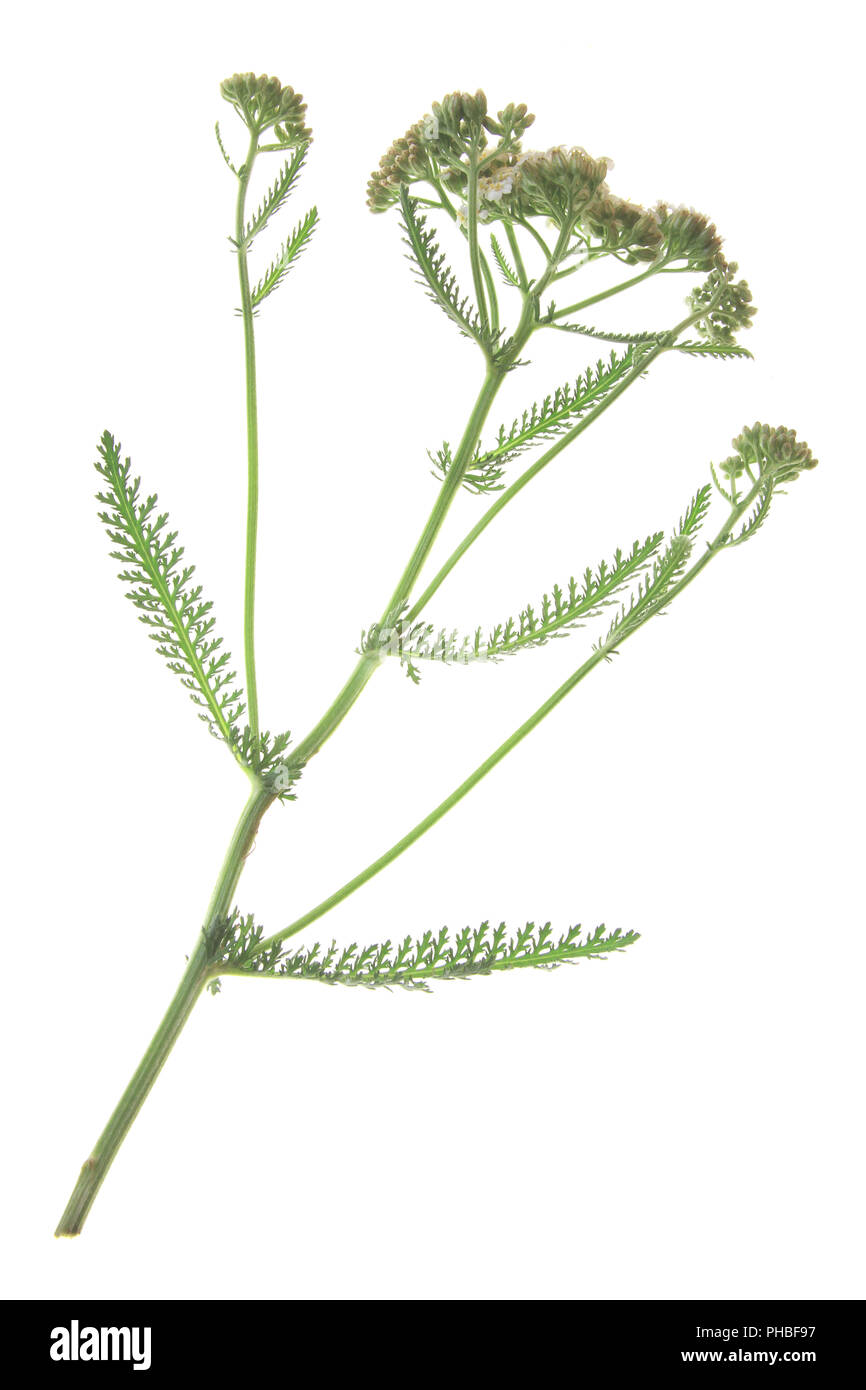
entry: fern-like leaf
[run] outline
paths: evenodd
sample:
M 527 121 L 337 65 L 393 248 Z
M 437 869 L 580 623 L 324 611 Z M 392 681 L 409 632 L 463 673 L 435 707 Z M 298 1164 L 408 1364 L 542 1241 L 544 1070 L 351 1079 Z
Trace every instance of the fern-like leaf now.
M 571 577 L 565 591 L 555 584 L 550 594 L 545 593 L 537 608 L 527 605 L 517 619 L 510 618 L 492 630 L 485 645 L 490 656 L 506 655 L 530 647 L 543 645 L 553 638 L 561 637 L 598 615 L 628 583 L 641 574 L 653 560 L 664 538 L 662 531 L 647 537 L 643 542 L 635 541 L 629 553 L 617 548 L 611 563 L 602 560 L 594 572 L 588 567 L 579 581 Z
M 168 514 L 158 512 L 156 495 L 141 497 L 140 479 L 131 477 L 131 459 L 122 460 L 120 446 L 108 432 L 103 434 L 95 467 L 107 487 L 96 496 L 103 509 L 99 514 L 114 548 L 110 554 L 124 566 L 119 576 L 127 587 L 127 596 L 139 612 L 140 620 L 152 629 L 149 634 L 169 667 L 180 678 L 212 734 L 224 741 L 242 763 L 240 719 L 245 709 L 243 694 L 221 638 L 215 635 L 211 601 L 203 600 L 201 585 L 191 583 L 196 567 L 183 563 L 184 547 L 177 545 L 177 532 L 167 530 Z
M 302 767 L 283 756 L 289 746 L 291 736 L 288 730 L 274 736 L 268 731 L 261 732 L 255 739 L 248 725 L 236 732 L 232 748 L 243 765 L 255 771 L 261 781 L 273 791 L 275 798 L 284 801 L 295 800 L 294 786 L 301 776 Z
M 688 355 L 721 359 L 738 358 L 745 358 L 753 360 L 753 354 L 746 348 L 737 343 L 716 342 L 709 340 L 700 342 L 692 341 L 687 341 L 676 344 L 676 350 Z
M 222 140 L 219 122 L 215 123 L 215 133 L 218 145 L 223 158 L 229 169 L 237 176 L 239 176 L 239 172 L 229 155 Z
M 651 617 L 663 611 L 669 600 L 671 590 L 684 573 L 693 549 L 694 542 L 709 509 L 712 493 L 712 484 L 705 484 L 695 495 L 681 518 L 666 548 L 654 562 L 650 573 L 640 581 L 629 602 L 614 619 L 604 641 L 597 646 L 596 651 L 602 649 L 609 655 L 615 651 L 619 643 L 634 632 Z
M 251 919 L 232 914 L 227 922 L 212 964 L 224 974 L 315 980 L 326 984 L 373 988 L 398 988 L 427 993 L 431 983 L 440 980 L 467 979 L 500 971 L 529 968 L 550 969 L 583 959 L 599 959 L 628 947 L 639 939 L 639 933 L 606 932 L 603 925 L 582 938 L 580 925 L 573 926 L 557 939 L 549 922 L 537 927 L 531 921 L 509 938 L 506 923 L 492 928 L 486 921 L 477 929 L 465 928 L 452 939 L 444 927 L 439 933 L 427 932 L 418 940 L 408 936 L 397 945 L 387 941 L 360 948 L 356 943 L 341 948 L 334 942 L 325 950 L 317 943 L 307 949 L 288 954 L 280 943 L 257 955 L 255 950 L 264 933 Z
M 500 335 L 494 335 L 484 329 L 478 312 L 467 296 L 462 296 L 454 274 L 446 264 L 445 255 L 440 249 L 435 239 L 435 231 L 427 225 L 427 217 L 418 211 L 418 201 L 410 197 L 403 186 L 400 192 L 404 243 L 409 249 L 409 257 L 415 268 L 417 276 L 431 299 L 438 304 L 463 335 L 472 339 L 488 354 L 494 353 Z
M 536 443 L 566 433 L 582 415 L 600 403 L 606 395 L 639 368 L 639 358 L 633 347 L 618 356 L 614 349 L 608 363 L 600 360 L 572 384 L 567 383 L 539 402 L 535 402 L 507 427 L 500 426 L 495 446 L 485 450 L 479 446 L 464 476 L 463 486 L 476 494 L 501 490 L 505 465 Z M 444 478 L 452 465 L 452 451 L 447 441 L 435 455 L 428 451 L 435 473 Z
M 516 272 L 509 264 L 495 236 L 491 234 L 491 250 L 504 282 L 518 289 L 522 288 L 520 280 Z
M 418 662 L 429 661 L 452 665 L 465 665 L 480 661 L 495 661 L 526 648 L 540 646 L 566 635 L 598 615 L 624 587 L 644 572 L 655 556 L 664 538 L 664 533 L 658 532 L 641 542 L 635 541 L 629 553 L 616 550 L 611 563 L 602 560 L 595 571 L 588 567 L 580 579 L 572 577 L 564 590 L 556 583 L 550 593 L 545 593 L 537 606 L 529 605 L 517 616 L 496 625 L 485 638 L 480 626 L 472 636 L 458 634 L 458 630 L 438 629 L 426 622 L 409 624 L 401 617 L 390 630 L 375 626 L 362 635 L 361 651 L 374 651 L 380 657 L 391 655 L 399 659 L 414 682 L 419 680 Z
M 253 308 L 258 307 L 282 282 L 292 266 L 309 243 L 318 220 L 317 208 L 313 207 L 296 227 L 278 255 L 251 293 L 251 301 Z
M 623 344 L 640 344 L 653 347 L 664 337 L 664 333 L 645 331 L 630 333 L 609 332 L 572 322 L 564 323 L 550 321 L 550 317 L 556 306 L 550 305 L 545 316 L 540 319 L 540 325 L 552 327 L 560 331 L 569 332 L 609 342 Z
M 309 146 L 301 143 L 293 152 L 292 156 L 283 166 L 273 184 L 266 194 L 256 212 L 246 225 L 244 233 L 245 244 L 249 245 L 254 237 L 262 231 L 272 216 L 285 202 L 291 193 L 305 161 Z

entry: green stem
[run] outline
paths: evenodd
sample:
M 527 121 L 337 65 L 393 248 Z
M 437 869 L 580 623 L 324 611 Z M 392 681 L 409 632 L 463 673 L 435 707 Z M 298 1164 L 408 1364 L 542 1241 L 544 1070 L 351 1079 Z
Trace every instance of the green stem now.
M 537 325 L 539 296 L 548 282 L 567 239 L 567 233 L 562 231 L 556 251 L 537 287 L 523 296 L 523 310 L 507 359 L 495 365 L 489 363 L 484 382 L 452 462 L 423 531 L 380 619 L 379 628 L 391 627 L 397 621 L 436 539 L 472 458 L 483 427 L 505 375 L 522 350 Z M 379 663 L 373 654 L 365 654 L 360 659 L 346 683 L 316 725 L 296 747 L 291 760 L 293 766 L 300 767 L 318 751 L 342 721 L 365 687 Z M 416 616 L 421 606 L 417 603 L 411 612 Z
M 277 794 L 253 776 L 253 790 L 236 827 L 187 968 L 159 1028 L 84 1166 L 55 1233 L 59 1236 L 78 1235 L 117 1152 L 177 1040 L 207 980 L 219 973 L 220 931 L 231 905 L 246 857 L 252 848 L 262 818 Z M 485 379 L 453 461 L 425 527 L 382 616 L 383 625 L 395 622 L 408 598 L 459 488 L 501 381 L 537 324 L 540 294 L 555 271 L 563 246 L 563 236 L 543 275 L 524 297 L 524 310 L 507 360 L 489 364 Z M 245 198 L 258 145 L 253 132 L 246 162 L 239 171 L 236 234 L 244 326 L 248 447 L 248 504 L 245 586 L 245 654 L 250 727 L 255 738 L 259 733 L 254 647 L 254 615 L 258 490 L 258 441 L 254 334 L 244 229 Z M 603 657 L 602 651 L 595 653 L 559 690 L 422 822 L 371 866 L 306 916 L 264 944 L 274 943 L 302 929 L 385 867 L 431 827 L 527 735 Z M 293 764 L 300 766 L 321 747 L 357 699 L 379 662 L 365 654 L 325 715 L 296 749 Z M 484 304 L 477 254 L 472 263 L 480 305 Z M 475 211 L 475 186 L 470 182 L 471 208 Z M 644 364 L 663 349 L 659 347 Z
M 499 330 L 499 308 L 494 279 L 488 262 L 483 250 L 479 247 L 479 260 L 486 287 L 490 309 L 491 320 L 490 325 L 492 334 L 496 335 Z
M 214 933 L 227 916 L 245 859 L 252 847 L 262 817 L 276 796 L 255 779 L 254 789 L 238 823 L 206 914 L 204 925 L 175 996 L 148 1049 L 103 1132 L 85 1164 L 56 1231 L 59 1237 L 79 1234 L 108 1169 L 185 1024 L 202 989 L 211 974 Z M 505 370 L 489 369 L 454 459 L 454 464 L 439 493 L 427 523 L 383 615 L 383 624 L 393 622 L 406 599 L 439 531 L 473 452 Z M 293 752 L 292 765 L 298 768 L 317 752 L 352 707 L 379 663 L 374 656 L 364 655 L 325 714 Z M 243 226 L 240 213 L 238 242 L 242 241 Z M 256 396 L 253 374 L 253 404 Z M 253 531 L 253 565 L 255 536 Z
M 474 148 L 470 151 L 467 178 L 467 223 L 470 260 L 474 289 L 482 325 L 485 331 L 489 330 L 490 324 L 480 264 L 477 230 L 478 198 L 478 165 L 477 152 Z
M 664 268 L 662 263 L 655 263 L 646 270 L 606 290 L 600 292 L 586 299 L 555 312 L 551 317 L 552 322 L 573 313 L 583 310 L 618 294 L 644 281 Z
M 472 457 L 483 427 L 505 374 L 502 368 L 488 367 L 487 373 L 449 470 L 441 487 L 427 522 L 389 601 L 382 618 L 382 625 L 395 621 L 403 605 L 407 601 L 419 573 L 440 531 L 454 498 L 462 483 L 466 469 Z
M 646 368 L 666 348 L 659 346 L 646 358 L 641 359 L 640 368 L 630 375 L 587 415 L 529 466 L 508 488 L 502 491 L 450 554 L 406 615 L 407 623 L 415 620 L 457 564 L 499 514 L 547 465 L 585 430 L 620 396 L 642 376 Z
M 680 322 L 645 356 L 641 357 L 634 371 L 601 402 L 528 467 L 508 488 L 502 491 L 479 520 L 455 548 L 406 615 L 406 622 L 414 621 L 462 557 L 498 515 L 552 460 L 575 440 L 642 376 L 655 359 L 671 348 L 677 337 L 696 321 L 700 314 L 693 314 Z
M 546 286 L 568 239 L 567 231 L 563 230 L 548 266 L 535 288 L 523 295 L 523 309 L 508 357 L 496 366 L 489 363 L 485 379 L 447 474 L 423 531 L 380 619 L 379 628 L 390 627 L 397 621 L 436 539 L 472 458 L 483 427 L 505 375 L 522 350 L 537 325 L 539 295 Z M 319 750 L 346 716 L 379 665 L 374 654 L 363 654 L 346 683 L 315 726 L 295 748 L 291 761 L 294 767 L 300 767 Z M 417 603 L 411 611 L 416 617 L 421 605 Z M 459 555 L 451 559 L 456 564 Z
M 504 222 L 506 234 L 515 264 L 515 269 L 521 283 L 521 287 L 525 292 L 529 287 L 529 280 L 513 224 L 509 221 Z
M 236 215 L 236 240 L 244 333 L 246 400 L 248 480 L 244 596 L 244 652 L 249 725 L 255 747 L 259 734 L 259 720 L 255 652 L 255 600 L 258 512 L 258 486 L 259 478 L 257 391 L 254 325 L 247 258 L 248 248 L 244 233 L 246 196 L 258 146 L 258 131 L 253 131 L 246 160 L 240 171 Z
M 94 1200 L 121 1145 L 176 1042 L 208 978 L 214 952 L 218 948 L 217 933 L 229 910 L 245 859 L 252 847 L 262 817 L 274 798 L 273 792 L 259 785 L 251 793 L 234 833 L 205 917 L 204 923 L 180 983 L 168 1009 L 138 1067 L 84 1165 L 56 1231 L 56 1236 L 74 1236 L 79 1234 Z
M 520 218 L 516 220 L 533 238 L 541 249 L 547 261 L 550 262 L 552 258 L 552 254 L 544 239 L 532 223 L 528 219 Z
M 494 334 L 499 330 L 499 309 L 494 280 L 486 257 L 478 244 L 476 239 L 476 247 L 480 266 L 489 298 L 491 317 L 491 327 Z M 438 204 L 429 203 L 432 207 L 439 207 L 447 213 L 455 223 L 458 221 L 457 212 L 447 195 L 440 181 L 432 178 L 430 181 L 437 190 L 440 200 Z M 466 227 L 462 229 L 468 240 L 470 236 Z M 427 202 L 420 198 L 418 201 Z
M 257 943 L 256 956 L 303 930 L 350 896 L 398 858 L 449 812 L 521 742 L 600 664 L 639 630 L 643 623 L 639 623 L 630 630 L 626 627 L 615 631 L 608 640 L 600 644 L 588 659 L 554 691 L 552 695 L 484 760 L 457 788 L 389 849 L 341 887 L 287 927 Z M 699 560 L 668 590 L 664 603 L 665 610 L 678 594 L 683 591 L 725 546 L 735 525 L 756 499 L 762 485 L 760 479 L 742 501 L 733 509 L 722 527 Z M 216 965 L 209 972 L 214 976 L 220 973 Z
M 573 675 L 447 797 L 388 850 L 340 888 L 286 928 L 265 939 L 257 945 L 255 955 L 296 934 L 338 905 L 394 861 L 419 839 L 454 807 L 546 717 L 604 656 L 597 652 Z M 213 974 L 220 973 L 214 966 Z
M 440 530 L 474 452 L 484 424 L 504 375 L 504 371 L 489 367 L 482 387 L 449 470 L 419 539 L 381 616 L 379 628 L 388 628 L 396 623 Z M 317 753 L 346 716 L 379 666 L 375 653 L 365 653 L 360 658 L 345 684 L 317 723 L 294 749 L 290 760 L 293 767 L 299 768 Z

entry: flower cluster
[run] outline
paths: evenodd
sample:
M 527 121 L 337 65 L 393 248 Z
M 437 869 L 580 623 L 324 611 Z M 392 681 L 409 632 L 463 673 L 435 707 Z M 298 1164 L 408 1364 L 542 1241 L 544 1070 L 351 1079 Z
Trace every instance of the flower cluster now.
M 551 219 L 560 227 L 571 226 L 600 191 L 606 191 L 605 179 L 610 161 L 603 159 L 595 160 L 581 147 L 557 146 L 543 152 L 533 151 L 518 156 L 515 167 L 515 202 L 520 213 L 525 216 L 543 216 Z
M 671 262 L 683 259 L 693 271 L 710 271 L 715 267 L 722 243 L 715 226 L 703 215 L 690 208 L 678 207 L 674 209 L 661 202 L 654 211 L 664 240 L 665 260 Z
M 592 236 L 597 238 L 605 251 L 623 253 L 620 258 L 629 263 L 657 260 L 664 241 L 662 227 L 656 213 L 603 190 L 587 207 L 582 220 L 585 230 Z
M 304 124 L 306 108 L 303 98 L 290 87 L 282 87 L 277 77 L 257 76 L 253 73 L 234 74 L 222 82 L 220 88 L 222 96 L 231 103 L 251 132 L 260 133 L 273 127 L 278 145 L 290 147 L 309 142 L 312 133 Z
M 509 104 L 494 117 L 488 113 L 486 95 L 480 90 L 474 94 L 454 93 L 433 104 L 431 113 L 421 118 L 390 146 L 368 183 L 368 205 L 374 213 L 385 211 L 399 200 L 400 188 L 421 181 L 438 182 L 459 192 L 465 191 L 467 180 L 467 162 L 470 152 L 480 157 L 485 174 L 506 168 L 520 148 L 520 138 L 534 119 L 524 104 Z M 490 151 L 488 135 L 497 136 L 497 144 Z
M 696 311 L 707 311 L 695 323 L 696 331 L 708 341 L 725 344 L 734 343 L 737 329 L 749 328 L 756 310 L 752 303 L 752 295 L 746 280 L 733 281 L 739 266 L 735 262 L 727 263 L 719 253 L 712 271 L 705 281 L 692 291 L 686 302 Z
M 432 160 L 430 146 L 436 126 L 433 118 L 426 118 L 409 129 L 404 136 L 394 141 L 380 161 L 379 167 L 369 178 L 367 203 L 371 211 L 377 213 L 386 211 L 399 200 L 400 188 L 421 181 L 433 181 L 438 175 L 438 169 Z
M 719 467 L 728 478 L 739 478 L 745 471 L 753 475 L 756 469 L 760 477 L 771 478 L 773 483 L 790 483 L 803 471 L 817 467 L 817 461 L 806 443 L 797 441 L 795 431 L 782 427 L 774 427 L 756 422 L 754 426 L 745 428 L 732 442 L 735 453 Z
M 445 97 L 392 144 L 368 182 L 368 206 L 379 213 L 399 203 L 402 189 L 426 181 L 440 200 L 454 197 L 457 222 L 465 229 L 469 221 L 469 186 L 475 182 L 477 222 L 520 222 L 533 217 L 545 218 L 565 234 L 566 256 L 583 247 L 592 254 L 607 253 L 628 264 L 642 263 L 706 273 L 709 278 L 689 298 L 693 311 L 702 311 L 696 325 L 699 334 L 713 343 L 733 344 L 736 330 L 748 327 L 755 312 L 747 282 L 734 280 L 736 265 L 728 265 L 721 254 L 722 240 L 714 224 L 696 209 L 660 202 L 650 209 L 613 194 L 606 181 L 612 161 L 592 156 L 580 146 L 559 145 L 543 151 L 521 149 L 520 139 L 534 120 L 524 104 L 511 104 L 492 117 L 483 90 L 473 94 L 456 92 Z

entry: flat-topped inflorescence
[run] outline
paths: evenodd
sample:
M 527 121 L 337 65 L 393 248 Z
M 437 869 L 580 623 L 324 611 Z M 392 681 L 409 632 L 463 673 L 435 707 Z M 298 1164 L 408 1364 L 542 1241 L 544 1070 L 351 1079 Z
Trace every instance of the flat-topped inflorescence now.
M 734 484 L 745 477 L 753 483 L 759 479 L 772 487 L 794 481 L 802 472 L 814 469 L 818 462 L 806 442 L 797 440 L 796 432 L 783 426 L 773 427 L 757 421 L 753 426 L 747 427 L 732 440 L 734 452 L 718 466 L 718 472 Z M 731 495 L 722 489 L 726 497 Z
M 582 147 L 559 145 L 544 151 L 527 151 L 518 156 L 515 162 L 512 207 L 517 216 L 548 218 L 561 228 L 573 226 L 601 190 L 606 188 L 605 182 L 610 160 L 593 158 Z
M 582 223 L 591 238 L 596 238 L 600 249 L 609 252 L 617 252 L 625 263 L 652 262 L 658 259 L 665 240 L 662 226 L 656 212 L 625 200 L 607 191 L 602 191 L 589 202 L 582 216 Z
M 471 151 L 478 155 L 480 163 L 488 174 L 508 167 L 520 149 L 520 138 L 535 119 L 524 104 L 509 104 L 493 117 L 488 113 L 486 95 L 480 90 L 474 94 L 453 93 L 432 104 L 432 112 L 419 119 L 389 147 L 368 182 L 368 205 L 373 212 L 383 212 L 399 202 L 400 189 L 421 182 L 443 186 L 459 194 L 465 193 L 468 179 L 467 161 Z M 488 139 L 490 133 L 498 138 L 492 148 Z
M 288 148 L 310 141 L 311 133 L 304 123 L 306 108 L 303 98 L 291 86 L 283 87 L 277 78 L 252 73 L 235 74 L 221 83 L 221 94 L 233 107 L 251 132 L 260 133 L 273 128 L 277 143 Z
M 672 208 L 661 202 L 654 210 L 661 234 L 665 258 L 670 262 L 685 261 L 689 269 L 703 272 L 712 270 L 721 251 L 722 241 L 714 225 L 702 214 L 690 208 L 680 207 Z

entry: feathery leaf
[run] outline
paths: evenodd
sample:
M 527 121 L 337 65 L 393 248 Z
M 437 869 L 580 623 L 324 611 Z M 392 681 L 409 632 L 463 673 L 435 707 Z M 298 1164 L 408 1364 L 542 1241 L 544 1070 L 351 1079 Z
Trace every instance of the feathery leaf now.
M 694 541 L 708 512 L 712 495 L 712 484 L 704 484 L 690 502 L 665 550 L 654 562 L 650 573 L 640 581 L 628 604 L 624 605 L 613 621 L 606 637 L 595 649 L 613 653 L 620 641 L 631 634 L 651 617 L 661 612 L 666 607 L 671 589 L 684 573 L 693 549 Z
M 495 349 L 500 337 L 484 329 L 478 312 L 467 296 L 462 297 L 454 275 L 445 262 L 445 256 L 436 242 L 434 229 L 427 226 L 427 217 L 418 211 L 418 202 L 401 187 L 400 196 L 402 214 L 401 223 L 405 234 L 404 243 L 409 249 L 409 258 L 415 266 L 417 275 L 430 298 L 439 305 L 464 336 L 471 338 L 490 355 Z
M 639 366 L 639 358 L 632 347 L 619 357 L 614 349 L 608 363 L 600 360 L 572 384 L 568 383 L 525 410 L 509 427 L 500 426 L 495 447 L 485 450 L 479 445 L 463 479 L 463 486 L 476 494 L 501 490 L 504 465 L 536 443 L 566 433 L 585 412 L 594 407 Z M 446 441 L 435 456 L 428 451 L 435 473 L 444 478 L 452 465 L 452 451 Z
M 603 924 L 583 938 L 579 924 L 569 928 L 559 939 L 554 935 L 549 922 L 537 927 L 531 921 L 509 938 L 505 922 L 493 928 L 485 921 L 478 929 L 464 928 L 451 940 L 446 927 L 437 933 L 427 932 L 418 940 L 408 936 L 400 943 L 385 942 L 364 947 L 353 944 L 341 948 L 334 942 L 324 951 L 320 944 L 288 954 L 280 942 L 257 956 L 255 947 L 262 938 L 262 929 L 249 917 L 244 919 L 233 913 L 226 923 L 214 964 L 222 973 L 291 979 L 310 979 L 331 985 L 396 988 L 428 993 L 431 981 L 465 979 L 500 971 L 527 968 L 551 969 L 583 959 L 599 959 L 634 944 L 640 933 L 606 932 Z
M 271 217 L 283 204 L 292 192 L 294 184 L 304 164 L 309 146 L 303 144 L 298 146 L 280 171 L 274 183 L 265 196 L 256 212 L 246 225 L 244 233 L 244 241 L 248 246 L 253 238 L 263 230 Z
M 156 494 L 142 498 L 139 478 L 131 478 L 131 459 L 121 460 L 119 445 L 107 430 L 102 436 L 96 468 L 108 488 L 96 496 L 105 509 L 98 514 L 114 547 L 110 554 L 125 566 L 118 577 L 128 586 L 127 596 L 140 612 L 140 620 L 152 629 L 149 634 L 160 653 L 203 712 L 200 716 L 215 736 L 224 740 L 241 762 L 238 746 L 242 736 L 239 722 L 245 707 L 229 652 L 223 647 L 221 638 L 215 636 L 211 602 L 202 598 L 202 586 L 190 583 L 196 567 L 183 564 L 184 547 L 177 545 L 177 531 L 167 531 L 168 513 L 158 513 Z
M 223 158 L 226 164 L 233 173 L 238 176 L 239 172 L 235 165 L 228 154 L 222 139 L 220 129 L 219 122 L 215 123 L 215 133 L 219 148 Z
M 628 555 L 618 548 L 611 563 L 602 560 L 595 571 L 588 567 L 580 580 L 572 577 L 564 591 L 557 583 L 550 593 L 545 593 L 537 607 L 529 605 L 515 618 L 511 617 L 495 626 L 484 639 L 482 627 L 477 628 L 473 636 L 460 635 L 457 630 L 438 629 L 426 622 L 407 623 L 401 617 L 391 629 L 374 626 L 362 635 L 360 651 L 374 651 L 381 657 L 391 655 L 400 659 L 411 679 L 417 684 L 420 676 L 415 662 L 426 661 L 464 665 L 480 661 L 495 661 L 526 648 L 544 645 L 550 640 L 560 638 L 599 614 L 627 584 L 643 572 L 652 560 L 664 538 L 664 533 L 658 532 L 641 542 L 635 541 Z
M 504 281 L 514 287 L 520 289 L 521 282 L 516 272 L 509 264 L 495 236 L 491 234 L 491 247 L 493 255 Z
M 317 209 L 313 207 L 296 227 L 282 249 L 278 257 L 274 260 L 266 273 L 251 292 L 251 303 L 254 308 L 261 304 L 282 282 L 294 263 L 308 244 L 318 219 Z
M 605 341 L 622 344 L 639 344 L 651 346 L 657 344 L 665 335 L 664 333 L 645 331 L 630 333 L 607 332 L 572 322 L 567 323 L 549 322 L 544 316 L 540 321 L 540 326 L 549 326 L 561 331 L 569 332 Z M 548 315 L 552 313 L 555 306 L 549 306 Z
M 754 360 L 753 355 L 748 349 L 735 342 L 727 343 L 708 340 L 699 342 L 687 341 L 676 344 L 676 350 L 688 355 L 721 359 L 734 358 L 746 358 Z

